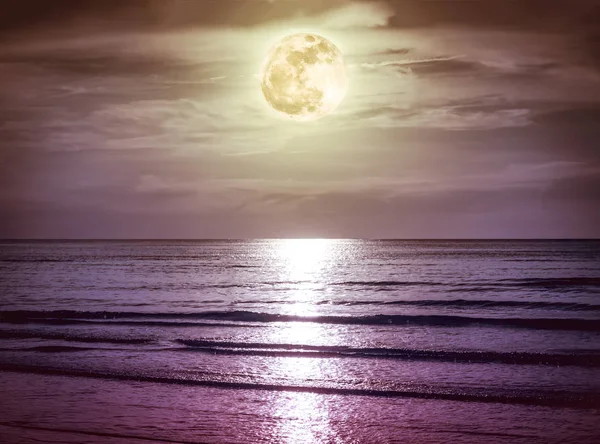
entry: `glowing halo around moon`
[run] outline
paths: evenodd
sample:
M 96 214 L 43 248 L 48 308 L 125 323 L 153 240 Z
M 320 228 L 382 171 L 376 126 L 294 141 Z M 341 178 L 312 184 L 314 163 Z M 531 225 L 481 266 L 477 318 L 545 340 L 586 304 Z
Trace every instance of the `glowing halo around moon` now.
M 315 120 L 333 112 L 342 101 L 348 88 L 348 80 L 342 53 L 336 46 L 324 37 L 310 33 L 299 33 L 285 37 L 271 48 L 263 64 L 261 75 L 261 85 L 264 96 L 268 104 L 281 115 L 297 121 L 308 121 Z

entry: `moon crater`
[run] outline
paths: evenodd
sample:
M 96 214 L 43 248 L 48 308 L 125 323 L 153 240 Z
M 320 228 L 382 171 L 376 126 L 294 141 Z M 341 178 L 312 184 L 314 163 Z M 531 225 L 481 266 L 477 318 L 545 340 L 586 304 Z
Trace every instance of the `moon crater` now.
M 281 114 L 291 119 L 303 121 L 314 120 L 330 113 L 335 110 L 342 100 L 346 92 L 348 84 L 342 53 L 333 43 L 321 36 L 315 34 L 301 33 L 285 37 L 270 50 L 263 65 L 261 86 L 265 99 L 272 108 Z

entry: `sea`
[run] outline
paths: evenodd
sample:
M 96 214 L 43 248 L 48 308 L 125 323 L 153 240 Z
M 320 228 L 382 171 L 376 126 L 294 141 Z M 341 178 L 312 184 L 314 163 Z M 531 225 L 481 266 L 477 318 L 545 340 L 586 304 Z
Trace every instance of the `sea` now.
M 1 241 L 0 246 L 0 442 L 5 443 L 417 443 L 600 443 L 600 241 L 524 241 L 275 239 L 271 240 L 169 241 Z

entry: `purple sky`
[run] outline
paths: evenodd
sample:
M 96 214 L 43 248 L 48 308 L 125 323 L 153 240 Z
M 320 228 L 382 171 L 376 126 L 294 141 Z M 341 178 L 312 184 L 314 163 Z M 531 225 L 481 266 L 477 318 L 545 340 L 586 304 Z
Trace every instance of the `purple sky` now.
M 0 237 L 119 238 L 369 237 L 374 238 L 600 237 L 600 27 L 600 4 L 596 1 L 471 1 L 225 0 L 47 1 L 20 0 L 4 7 L 0 19 Z M 315 31 L 336 43 L 345 54 L 351 85 L 347 96 L 335 113 L 315 122 L 299 123 L 274 118 L 267 112 L 257 76 L 265 53 L 276 39 L 297 31 Z

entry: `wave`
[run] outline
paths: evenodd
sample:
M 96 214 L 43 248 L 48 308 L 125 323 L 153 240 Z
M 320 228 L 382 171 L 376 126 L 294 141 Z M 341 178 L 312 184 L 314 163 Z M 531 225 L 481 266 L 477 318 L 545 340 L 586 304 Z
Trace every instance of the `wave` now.
M 84 323 L 88 321 L 104 322 L 116 324 L 118 320 L 141 325 L 186 326 L 182 321 L 197 320 L 213 320 L 229 322 L 271 323 L 276 322 L 308 322 L 324 324 L 414 326 L 429 326 L 460 327 L 483 326 L 553 330 L 600 331 L 600 321 L 593 319 L 558 318 L 497 318 L 444 315 L 386 315 L 382 314 L 359 316 L 302 316 L 246 311 L 211 311 L 192 313 L 151 313 L 129 312 L 83 312 L 67 310 L 59 311 L 0 311 L 0 322 L 11 323 L 44 323 L 57 324 Z M 195 322 L 188 322 L 188 326 L 203 326 Z M 236 324 L 223 324 L 228 326 Z
M 56 353 L 73 352 L 94 350 L 98 350 L 97 348 L 89 347 L 84 347 L 62 346 L 38 346 L 22 348 L 18 349 L 10 348 L 0 348 L 1 351 L 30 351 L 48 353 Z
M 592 304 L 565 302 L 527 301 L 501 300 L 479 300 L 457 299 L 450 300 L 436 299 L 431 300 L 392 300 L 388 301 L 384 300 L 320 300 L 313 303 L 317 305 L 365 306 L 374 305 L 379 305 L 384 306 L 393 305 L 404 306 L 427 307 L 470 308 L 514 308 L 537 309 L 557 309 L 569 311 L 600 311 L 600 304 Z M 258 300 L 236 301 L 235 304 L 296 304 L 295 300 L 271 300 Z
M 423 307 L 439 307 L 494 308 L 515 308 L 538 309 L 557 309 L 571 311 L 600 311 L 600 305 L 579 303 L 563 302 L 527 301 L 517 301 L 509 300 L 503 301 L 454 299 L 456 300 L 424 300 L 408 301 L 404 300 L 394 301 L 344 301 L 333 303 L 343 305 L 370 305 L 374 303 L 378 305 L 403 305 Z
M 423 285 L 427 286 L 448 285 L 440 282 L 428 281 L 406 281 L 384 280 L 378 281 L 349 281 L 335 282 L 329 283 L 329 285 L 336 286 L 357 286 L 380 287 L 387 287 L 410 286 L 416 286 Z
M 496 281 L 464 282 L 414 281 L 392 280 L 370 280 L 327 282 L 312 280 L 295 280 L 217 283 L 196 284 L 194 285 L 177 283 L 171 284 L 108 286 L 101 288 L 108 291 L 174 290 L 231 289 L 237 288 L 244 289 L 260 289 L 264 290 L 273 289 L 282 290 L 281 286 L 290 286 L 289 288 L 299 285 L 308 283 L 326 287 L 368 288 L 377 291 L 392 291 L 402 287 L 444 287 L 444 291 L 455 292 L 506 291 L 523 288 L 561 289 L 565 290 L 586 288 L 594 292 L 599 290 L 595 287 L 600 287 L 600 277 L 564 277 L 560 278 L 501 279 Z M 256 266 L 246 265 L 226 265 L 219 268 L 253 268 Z M 34 260 L 41 262 L 63 262 L 49 259 Z M 8 262 L 35 262 L 30 260 L 11 260 Z M 105 265 L 103 262 L 96 265 Z
M 430 361 L 468 363 L 493 363 L 527 365 L 536 365 L 600 367 L 600 353 L 596 352 L 580 353 L 573 351 L 568 354 L 517 352 L 423 350 L 383 348 L 357 348 L 342 346 L 323 346 L 296 344 L 278 344 L 179 339 L 178 343 L 185 345 L 188 349 L 202 351 L 215 354 L 231 354 L 294 357 L 309 357 L 328 358 L 332 357 L 392 359 L 420 361 Z
M 206 328 L 224 327 L 231 328 L 256 328 L 261 326 L 256 324 L 225 322 L 214 322 L 198 321 L 194 322 L 177 320 L 149 320 L 145 319 L 141 320 L 137 319 L 109 318 L 102 319 L 98 318 L 91 319 L 65 318 L 21 318 L 3 319 L 0 315 L 0 323 L 4 322 L 12 324 L 38 324 L 55 326 L 84 325 L 123 326 L 130 326 L 137 327 L 141 326 L 148 327 L 183 327 Z M 179 317 L 175 314 L 173 317 Z
M 213 387 L 228 389 L 257 390 L 315 393 L 320 394 L 427 399 L 457 401 L 514 404 L 540 406 L 585 408 L 594 409 L 600 408 L 600 393 L 588 392 L 573 392 L 534 390 L 522 390 L 518 391 L 462 387 L 454 390 L 446 387 L 423 386 L 407 389 L 401 387 L 387 388 L 356 388 L 321 385 L 317 386 L 305 385 L 288 385 L 260 382 L 247 382 L 222 379 L 204 379 L 199 375 L 194 375 L 192 380 L 182 374 L 180 378 L 172 374 L 168 376 L 143 374 L 113 373 L 90 370 L 4 363 L 0 363 L 0 371 L 7 371 L 48 375 L 95 378 L 111 380 Z M 216 378 L 217 375 L 209 375 Z
M 30 430 L 36 430 L 57 433 L 64 433 L 88 436 L 117 438 L 122 439 L 126 439 L 128 443 L 132 440 L 181 444 L 200 444 L 200 441 L 183 441 L 179 439 L 175 440 L 164 438 L 153 437 L 138 435 L 123 434 L 93 431 L 77 429 L 49 427 L 39 426 L 30 424 L 10 422 L 0 422 L 0 426 L 19 429 Z M 506 438 L 535 439 L 536 437 L 532 435 L 517 433 L 489 432 L 470 430 L 437 430 L 441 433 L 479 436 L 489 436 Z M 395 428 L 407 430 L 425 430 L 427 427 L 406 425 L 395 425 Z
M 179 439 L 175 440 L 170 439 L 138 435 L 124 434 L 116 433 L 85 430 L 60 427 L 48 427 L 22 423 L 8 422 L 0 422 L 0 426 L 25 430 L 41 431 L 55 433 L 70 434 L 106 438 L 124 439 L 124 442 L 139 441 L 181 444 L 198 444 L 198 441 L 183 441 Z M 512 435 L 518 437 L 522 437 L 522 435 Z
M 502 279 L 497 282 L 501 285 L 504 284 L 512 285 L 536 287 L 557 287 L 580 286 L 600 286 L 600 277 L 563 277 L 561 278 L 538 278 L 516 279 Z
M 175 339 L 174 342 L 185 348 L 160 348 L 159 351 L 167 350 L 182 351 L 196 351 L 214 354 L 249 355 L 280 357 L 353 358 L 392 359 L 414 361 L 429 361 L 467 363 L 492 363 L 526 365 L 535 365 L 600 367 L 600 349 L 580 349 L 557 350 L 558 353 L 507 352 L 485 351 L 457 351 L 406 349 L 402 348 L 331 346 L 298 344 L 274 343 L 238 342 L 202 339 Z M 41 339 L 80 343 L 130 345 L 145 345 L 156 344 L 156 339 L 104 336 L 94 336 L 56 333 L 39 331 L 0 331 L 0 339 Z M 97 348 L 55 345 L 23 348 L 12 348 L 13 351 L 31 351 L 54 352 L 97 349 Z
M 70 342 L 97 343 L 125 344 L 132 345 L 139 345 L 153 342 L 153 339 L 143 338 L 122 338 L 95 336 L 84 336 L 69 334 L 56 333 L 32 331 L 0 331 L 0 339 L 33 339 L 31 338 L 50 340 L 60 340 Z
M 347 358 L 393 359 L 412 361 L 427 361 L 469 363 L 492 363 L 526 365 L 535 365 L 600 367 L 600 350 L 592 349 L 579 349 L 556 350 L 560 353 L 505 352 L 485 351 L 455 351 L 406 349 L 402 348 L 331 346 L 296 344 L 266 343 L 221 341 L 202 339 L 175 339 L 174 342 L 184 346 L 184 348 L 160 348 L 159 351 L 167 350 L 182 351 L 196 351 L 214 354 L 247 355 L 274 357 Z M 38 331 L 0 331 L 0 339 L 41 339 L 80 343 L 130 345 L 145 345 L 156 344 L 156 339 L 147 338 L 111 337 L 53 333 Z M 64 351 L 95 350 L 99 348 L 58 345 L 21 348 L 13 348 L 9 350 L 20 351 L 61 352 Z
M 476 285 L 488 287 L 504 286 L 533 287 L 539 286 L 544 287 L 586 286 L 600 286 L 600 277 L 562 277 L 560 278 L 536 278 L 514 279 L 502 279 L 495 281 L 475 283 L 468 282 L 460 283 L 446 283 L 434 281 L 405 281 L 389 280 L 367 281 L 346 281 L 329 283 L 328 285 L 341 286 L 389 287 L 408 286 L 446 286 L 450 287 L 454 286 L 465 287 Z

